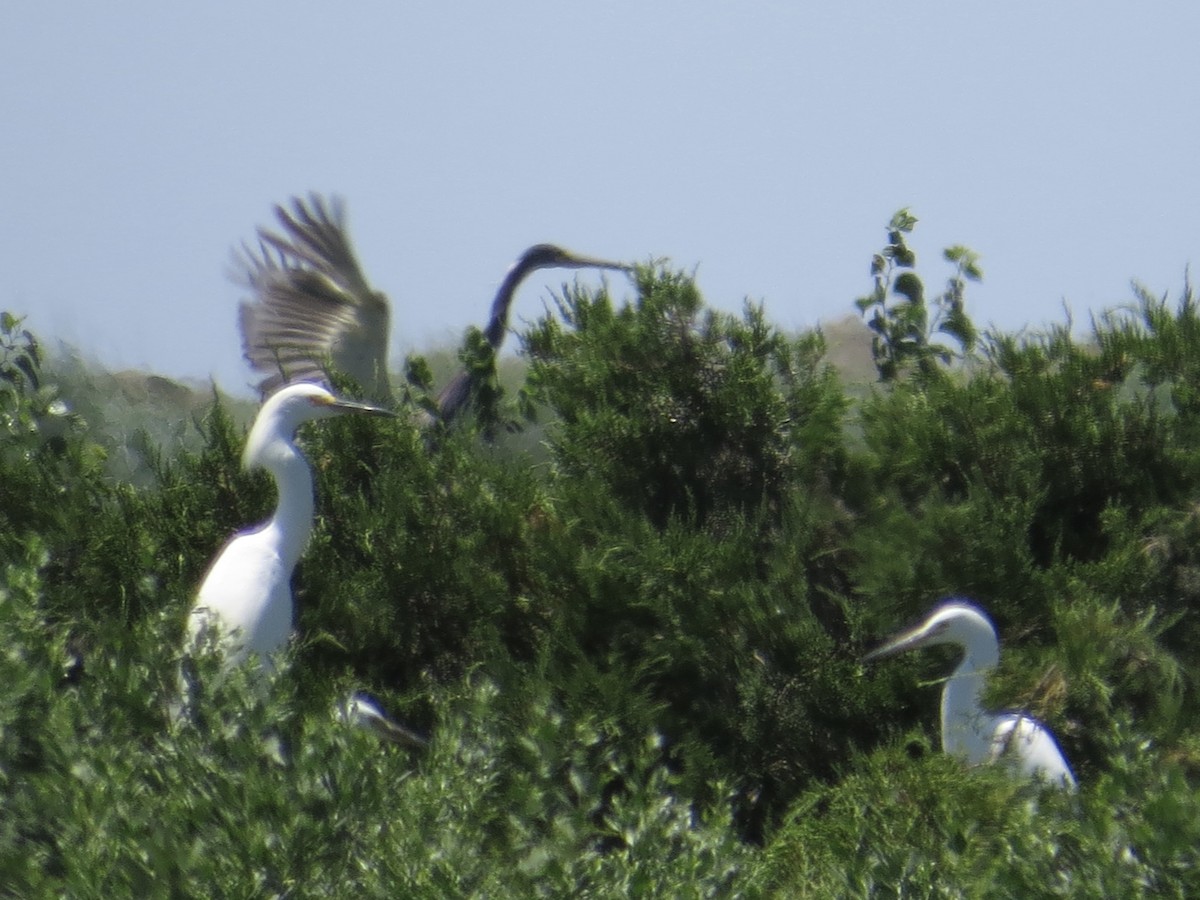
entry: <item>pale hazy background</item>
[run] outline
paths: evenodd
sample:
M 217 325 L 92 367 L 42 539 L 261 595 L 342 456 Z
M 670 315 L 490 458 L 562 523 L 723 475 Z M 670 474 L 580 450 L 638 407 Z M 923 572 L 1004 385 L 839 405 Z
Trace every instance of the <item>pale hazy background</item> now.
M 224 277 L 231 247 L 271 220 L 271 204 L 312 189 L 341 194 L 369 277 L 393 298 L 395 351 L 457 342 L 467 324 L 480 323 L 506 265 L 531 242 L 552 241 L 582 252 L 639 261 L 661 256 L 695 273 L 710 304 L 737 310 L 746 296 L 765 303 L 771 320 L 792 329 L 843 316 L 870 286 L 867 265 L 892 211 L 908 204 L 921 220 L 914 241 L 927 282 L 941 286 L 940 248 L 961 241 L 981 253 L 987 281 L 967 298 L 977 321 L 1012 328 L 1062 320 L 1064 300 L 1084 323 L 1090 311 L 1130 300 L 1129 279 L 1176 295 L 1200 247 L 1200 3 L 1032 2 L 620 2 L 399 3 L 215 2 L 9 5 L 0 17 L 0 308 L 24 314 L 41 337 L 70 340 L 110 367 L 143 367 L 168 376 L 215 377 L 224 389 L 244 393 L 251 377 L 241 360 L 235 313 L 240 291 Z M 531 320 L 565 273 L 535 275 L 517 297 L 515 319 Z

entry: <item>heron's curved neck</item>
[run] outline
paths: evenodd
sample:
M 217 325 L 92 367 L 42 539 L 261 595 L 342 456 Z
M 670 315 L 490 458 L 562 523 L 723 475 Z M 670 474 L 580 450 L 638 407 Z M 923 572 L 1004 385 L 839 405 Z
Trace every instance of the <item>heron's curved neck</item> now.
M 278 496 L 276 511 L 263 528 L 273 533 L 277 542 L 277 552 L 289 570 L 296 565 L 306 546 L 312 530 L 314 510 L 314 495 L 311 472 L 307 463 L 297 448 L 289 444 L 264 464 L 275 480 Z
M 509 311 L 514 294 L 523 280 L 540 266 L 522 259 L 510 267 L 496 293 L 487 325 L 484 331 L 485 338 L 493 349 L 498 349 L 503 340 L 507 325 Z
M 989 723 L 990 715 L 982 708 L 982 698 L 988 672 L 998 663 L 998 652 L 989 653 L 986 648 L 967 648 L 961 661 L 944 686 L 941 711 L 943 744 L 945 752 L 962 754 L 973 760 L 978 759 L 977 754 L 985 753 L 991 738 Z

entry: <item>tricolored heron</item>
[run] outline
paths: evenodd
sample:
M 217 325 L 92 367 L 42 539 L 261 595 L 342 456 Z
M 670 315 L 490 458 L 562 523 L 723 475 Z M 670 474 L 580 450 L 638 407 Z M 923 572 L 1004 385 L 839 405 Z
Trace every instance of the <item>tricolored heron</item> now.
M 234 259 L 240 280 L 250 288 L 252 296 L 240 305 L 240 322 L 244 354 L 252 368 L 265 375 L 258 385 L 264 395 L 294 380 L 327 381 L 326 368 L 329 364 L 356 380 L 375 403 L 389 403 L 392 396 L 388 377 L 387 346 L 390 330 L 390 307 L 385 295 L 372 289 L 364 276 L 348 234 L 342 201 L 311 194 L 308 199 L 293 198 L 290 209 L 276 205 L 275 212 L 284 233 L 259 228 L 260 253 L 244 246 Z M 633 271 L 629 265 L 576 254 L 550 244 L 536 244 L 525 251 L 508 270 L 497 290 L 483 334 L 493 350 L 498 350 L 504 340 L 513 296 L 524 279 L 537 270 L 553 268 Z M 452 421 L 470 398 L 470 375 L 463 370 L 442 389 L 436 402 L 442 421 Z

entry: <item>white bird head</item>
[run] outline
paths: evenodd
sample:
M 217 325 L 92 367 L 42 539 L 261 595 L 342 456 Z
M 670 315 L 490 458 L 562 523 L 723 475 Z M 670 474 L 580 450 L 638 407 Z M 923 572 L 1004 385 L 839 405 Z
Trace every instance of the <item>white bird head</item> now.
M 966 600 L 954 598 L 941 603 L 920 623 L 902 631 L 862 658 L 862 662 L 870 662 L 892 656 L 913 649 L 940 644 L 950 644 L 964 648 L 980 668 L 998 663 L 999 645 L 995 629 L 990 619 L 980 608 Z
M 945 682 L 942 693 L 941 725 L 943 749 L 976 764 L 1010 760 L 1022 774 L 1072 789 L 1075 784 L 1074 776 L 1052 732 L 1038 721 L 1022 712 L 993 713 L 983 708 L 980 701 L 987 671 L 999 663 L 999 645 L 995 629 L 987 614 L 968 600 L 953 598 L 939 605 L 920 623 L 899 633 L 863 658 L 863 662 L 870 662 L 913 649 L 938 644 L 951 644 L 963 649 L 963 657 L 953 675 Z
M 392 719 L 384 712 L 375 698 L 364 692 L 357 692 L 339 702 L 335 710 L 337 718 L 345 724 L 372 731 L 380 739 L 393 743 L 420 748 L 428 747 L 428 740 Z
M 349 413 L 364 413 L 373 415 L 394 416 L 392 412 L 378 407 L 338 398 L 321 385 L 310 383 L 297 383 L 284 386 L 265 401 L 249 433 L 243 457 L 243 464 L 248 469 L 259 467 L 270 468 L 271 457 L 281 448 L 290 445 L 299 426 L 306 422 Z

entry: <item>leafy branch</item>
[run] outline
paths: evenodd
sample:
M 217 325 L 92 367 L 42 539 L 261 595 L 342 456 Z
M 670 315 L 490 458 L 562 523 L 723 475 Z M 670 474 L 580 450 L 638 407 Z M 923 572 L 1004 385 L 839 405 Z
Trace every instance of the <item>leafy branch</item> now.
M 872 354 L 881 381 L 892 381 L 913 367 L 924 378 L 937 373 L 937 363 L 945 365 L 972 352 L 977 340 L 977 330 L 965 311 L 965 282 L 982 280 L 978 254 L 961 244 L 943 250 L 944 258 L 956 267 L 943 292 L 927 301 L 923 282 L 915 272 L 916 256 L 904 237 L 912 232 L 918 220 L 905 207 L 893 215 L 888 226 L 888 244 L 872 258 L 871 271 L 874 281 L 873 292 L 854 301 L 873 333 Z M 933 339 L 938 334 L 948 335 L 958 343 L 958 351 Z

